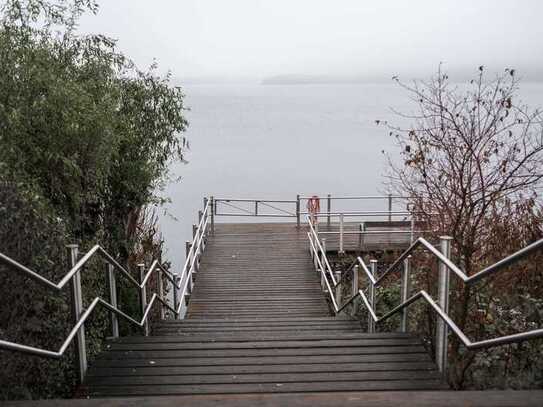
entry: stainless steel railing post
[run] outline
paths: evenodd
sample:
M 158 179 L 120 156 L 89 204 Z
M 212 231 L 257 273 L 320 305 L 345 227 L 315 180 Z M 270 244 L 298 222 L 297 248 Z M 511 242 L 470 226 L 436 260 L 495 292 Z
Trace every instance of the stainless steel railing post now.
M 173 277 L 172 291 L 173 295 L 173 299 L 174 309 L 177 310 L 179 305 L 178 293 L 178 289 L 177 285 L 179 284 L 179 278 L 177 274 L 174 274 Z M 176 319 L 180 317 L 180 315 L 175 315 L 175 312 L 173 316 L 175 320 Z
M 342 254 L 344 253 L 344 215 L 342 212 L 339 216 L 340 228 L 340 232 L 339 249 L 339 253 Z
M 322 249 L 323 251 L 321 254 L 321 264 L 322 268 L 321 277 L 321 285 L 325 294 L 327 291 L 327 285 L 325 280 L 326 272 L 326 268 L 325 270 L 326 264 L 326 240 L 324 237 L 321 242 Z
M 75 350 L 74 365 L 79 384 L 83 382 L 88 367 L 85 343 L 85 337 L 84 324 L 79 329 L 74 339 Z M 83 312 L 83 307 L 81 281 L 81 272 L 79 271 L 74 274 L 71 280 L 70 289 L 71 302 L 72 320 L 75 325 L 77 323 Z M 74 244 L 67 246 L 68 257 L 70 269 L 74 267 L 78 260 L 78 245 Z
M 375 286 L 370 280 L 368 283 L 368 300 L 370 305 L 373 310 L 375 310 Z M 376 278 L 377 274 L 377 260 L 374 259 L 370 260 L 370 270 L 373 277 Z M 375 330 L 375 323 L 370 314 L 368 312 L 368 332 L 372 334 Z
M 116 279 L 114 267 L 111 263 L 107 263 L 106 268 L 108 286 L 110 303 L 114 308 L 118 308 L 117 298 Z M 119 331 L 118 318 L 116 313 L 110 313 L 111 331 L 112 337 L 116 338 L 119 337 Z
M 356 296 L 354 295 L 358 294 L 359 288 L 359 267 L 360 266 L 356 265 L 353 267 L 352 274 L 353 272 L 352 279 L 351 296 Z
M 331 209 L 331 194 L 327 194 L 327 226 L 330 227 L 331 221 L 331 215 L 330 217 Z
M 296 213 L 297 223 L 297 227 L 300 227 L 300 195 L 298 194 L 296 198 Z
M 186 260 L 187 264 L 191 265 L 191 248 L 192 244 L 189 240 L 185 242 L 186 256 Z M 187 293 L 189 297 L 192 292 L 192 276 L 188 274 L 188 270 L 187 269 L 187 274 L 185 275 L 185 279 L 190 279 L 187 284 Z M 185 301 L 185 298 L 182 298 L 181 301 Z
M 411 256 L 408 256 L 404 261 L 404 265 L 401 276 L 401 284 L 400 288 L 401 296 L 401 304 L 408 300 L 409 295 L 410 287 L 409 288 L 410 282 L 410 262 Z M 402 332 L 407 332 L 407 325 L 408 309 L 404 308 L 401 313 L 400 330 Z
M 388 221 L 391 222 L 392 218 L 392 194 L 388 194 Z
M 140 289 L 140 304 L 142 319 L 145 314 L 146 309 L 147 305 L 147 294 L 146 285 L 143 285 Z M 145 264 L 138 264 L 137 267 L 139 271 L 140 284 L 142 283 L 145 276 Z M 143 326 L 144 336 L 149 336 L 149 328 L 148 319 L 143 320 Z
M 342 276 L 341 270 L 337 270 L 334 272 L 336 279 L 336 281 L 340 283 L 335 287 L 336 302 L 338 305 L 339 306 L 342 302 L 342 285 L 340 281 L 341 279 L 341 274 Z
M 436 341 L 435 345 L 436 349 L 436 363 L 440 372 L 445 376 L 447 370 L 448 348 L 448 327 L 442 319 L 438 318 L 436 326 Z M 446 264 L 441 261 L 439 262 L 438 279 L 438 304 L 445 314 L 448 314 L 449 302 L 449 287 L 450 271 Z M 448 260 L 451 255 L 451 242 L 452 238 L 447 236 L 442 236 L 440 239 L 440 251 Z
M 210 197 L 211 203 L 211 208 L 210 206 L 211 214 L 210 212 L 211 220 L 211 231 L 214 235 L 215 229 L 215 224 L 214 220 L 216 212 L 216 203 L 213 196 Z
M 163 285 L 163 273 L 160 267 L 154 270 L 156 270 L 156 293 L 159 298 L 164 300 Z M 162 321 L 165 317 L 165 311 L 164 306 L 161 302 L 159 305 L 159 316 Z

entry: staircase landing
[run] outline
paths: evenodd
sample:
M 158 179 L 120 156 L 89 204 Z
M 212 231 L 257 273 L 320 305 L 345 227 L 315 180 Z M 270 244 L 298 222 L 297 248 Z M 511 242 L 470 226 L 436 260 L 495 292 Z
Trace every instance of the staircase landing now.
M 306 228 L 298 228 L 293 224 L 220 224 L 209 239 L 196 279 L 195 289 L 191 296 L 186 319 L 179 321 L 164 321 L 154 325 L 151 337 L 126 337 L 111 341 L 89 370 L 84 389 L 90 397 L 162 396 L 181 395 L 334 392 L 447 389 L 420 340 L 411 334 L 399 333 L 363 333 L 360 322 L 346 317 L 332 317 L 309 254 Z

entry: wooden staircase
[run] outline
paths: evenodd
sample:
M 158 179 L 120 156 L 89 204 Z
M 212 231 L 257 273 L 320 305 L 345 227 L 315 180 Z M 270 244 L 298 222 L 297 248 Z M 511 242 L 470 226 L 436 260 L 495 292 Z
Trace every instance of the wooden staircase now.
M 306 231 L 290 224 L 218 225 L 214 236 L 210 238 L 200 268 L 185 320 L 159 322 L 153 326 L 151 337 L 125 337 L 108 342 L 106 351 L 99 355 L 89 370 L 83 390 L 89 397 L 175 395 L 286 393 L 317 392 L 344 392 L 374 390 L 433 390 L 447 388 L 420 340 L 411 334 L 399 333 L 363 333 L 359 322 L 349 318 L 331 316 L 308 253 Z

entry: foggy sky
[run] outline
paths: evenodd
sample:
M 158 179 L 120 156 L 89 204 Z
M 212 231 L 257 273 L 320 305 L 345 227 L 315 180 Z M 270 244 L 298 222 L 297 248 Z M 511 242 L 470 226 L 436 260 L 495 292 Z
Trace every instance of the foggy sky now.
M 543 39 L 543 1 L 537 0 L 372 0 L 150 0 L 101 0 L 98 16 L 84 16 L 80 28 L 83 32 L 103 33 L 118 40 L 118 46 L 141 67 L 148 65 L 156 58 L 162 70 L 171 70 L 178 79 L 209 78 L 239 79 L 246 78 L 261 79 L 268 76 L 291 74 L 374 77 L 389 77 L 394 74 L 427 76 L 435 71 L 441 60 L 449 70 L 472 70 L 481 64 L 498 71 L 506 67 L 516 68 L 527 78 L 543 77 Z

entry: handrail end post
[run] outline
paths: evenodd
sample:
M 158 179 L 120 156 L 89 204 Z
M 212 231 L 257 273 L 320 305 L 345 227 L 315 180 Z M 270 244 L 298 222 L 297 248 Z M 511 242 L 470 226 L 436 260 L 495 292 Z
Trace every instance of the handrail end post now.
M 300 227 L 300 196 L 301 195 L 297 194 L 296 199 L 296 211 L 297 227 Z
M 351 292 L 351 296 L 355 296 L 358 292 L 359 282 L 359 267 L 357 263 L 353 268 L 352 283 Z
M 404 261 L 404 266 L 403 271 L 401 277 L 401 287 L 400 285 L 401 302 L 402 304 L 406 302 L 408 298 L 410 290 L 410 268 L 411 254 Z M 408 319 L 408 312 L 407 308 L 404 308 L 401 313 L 400 330 L 402 332 L 407 332 L 408 328 L 407 317 Z
M 371 279 L 368 283 L 368 301 L 370 305 L 372 310 L 375 311 L 375 287 Z M 378 261 L 375 259 L 370 259 L 370 270 L 373 277 L 375 279 L 377 275 L 377 265 Z M 372 317 L 371 313 L 368 313 L 368 333 L 375 333 L 375 322 Z
M 214 221 L 216 213 L 216 202 L 214 198 L 214 196 L 210 196 L 210 207 L 211 211 L 210 215 L 211 219 L 211 231 L 213 235 L 215 231 L 215 223 Z
M 436 350 L 436 363 L 441 373 L 445 379 L 447 375 L 448 347 L 448 325 L 439 317 L 436 326 L 436 342 L 435 346 Z M 449 310 L 449 290 L 450 270 L 444 262 L 440 261 L 439 263 L 438 278 L 438 304 L 445 314 L 447 314 Z M 451 242 L 452 238 L 448 236 L 440 236 L 440 250 L 444 257 L 450 260 L 451 254 Z
M 341 270 L 337 270 L 334 272 L 336 280 L 338 283 L 336 287 L 335 288 L 335 293 L 337 306 L 340 307 L 342 303 L 342 284 L 340 283 L 342 275 L 342 274 Z
M 149 336 L 149 328 L 148 319 L 144 318 L 147 305 L 147 293 L 146 286 L 142 285 L 140 289 L 140 303 L 142 319 L 144 336 Z M 146 267 L 144 263 L 138 263 L 137 267 L 139 271 L 140 285 L 143 281 L 145 276 L 145 267 Z
M 85 377 L 88 365 L 87 360 L 85 341 L 85 330 L 84 323 L 79 329 L 74 339 L 75 350 L 74 365 L 77 376 L 78 383 L 82 383 Z M 75 325 L 83 313 L 83 307 L 81 281 L 81 274 L 79 270 L 73 276 L 71 280 L 70 289 L 71 302 L 72 320 Z M 66 246 L 68 254 L 69 267 L 72 268 L 77 264 L 78 258 L 78 244 L 71 244 Z
M 114 267 L 112 264 L 108 263 L 106 265 L 107 283 L 108 281 L 109 295 L 110 303 L 114 308 L 118 308 L 117 296 L 116 279 Z M 118 318 L 115 313 L 111 312 L 110 314 L 111 332 L 113 338 L 119 338 L 119 331 Z
M 330 227 L 331 221 L 331 194 L 327 194 L 327 226 Z

